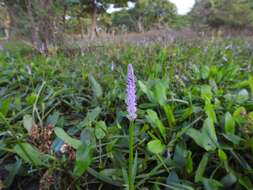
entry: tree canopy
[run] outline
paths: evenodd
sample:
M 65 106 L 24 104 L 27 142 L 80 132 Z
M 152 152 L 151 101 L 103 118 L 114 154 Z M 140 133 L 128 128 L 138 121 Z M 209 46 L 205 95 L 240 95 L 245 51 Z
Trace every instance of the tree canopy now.
M 253 24 L 253 2 L 250 0 L 197 0 L 196 3 L 191 12 L 191 14 L 193 18 L 194 25 L 200 26 L 221 27 L 221 26 L 238 28 L 248 26 L 252 26 Z

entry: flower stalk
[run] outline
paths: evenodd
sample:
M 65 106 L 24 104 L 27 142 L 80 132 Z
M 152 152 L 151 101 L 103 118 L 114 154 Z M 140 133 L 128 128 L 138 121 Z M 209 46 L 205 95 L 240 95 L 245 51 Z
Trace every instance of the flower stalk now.
M 136 111 L 137 111 L 136 104 L 136 94 L 135 77 L 133 67 L 130 63 L 128 66 L 127 85 L 126 94 L 127 94 L 126 98 L 127 110 L 128 114 L 128 118 L 130 122 L 128 137 L 129 137 L 129 157 L 128 176 L 128 188 L 129 190 L 133 190 L 135 189 L 134 184 L 134 176 L 133 171 L 134 163 L 134 120 L 135 120 L 137 116 Z

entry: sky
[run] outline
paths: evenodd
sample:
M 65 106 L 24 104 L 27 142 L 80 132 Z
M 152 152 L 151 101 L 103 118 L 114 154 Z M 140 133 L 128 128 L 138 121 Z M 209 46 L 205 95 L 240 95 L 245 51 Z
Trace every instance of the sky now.
M 169 1 L 173 3 L 177 6 L 178 14 L 184 15 L 188 13 L 194 5 L 195 4 L 195 0 L 171 0 Z
M 178 14 L 184 15 L 188 13 L 191 9 L 193 6 L 195 2 L 195 0 L 168 0 L 170 1 L 176 5 L 177 6 Z M 119 11 L 122 9 L 120 8 L 114 8 L 112 4 L 109 9 L 106 11 L 109 13 L 111 13 L 115 11 Z M 129 2 L 128 4 L 128 8 L 130 8 L 134 7 L 134 4 Z

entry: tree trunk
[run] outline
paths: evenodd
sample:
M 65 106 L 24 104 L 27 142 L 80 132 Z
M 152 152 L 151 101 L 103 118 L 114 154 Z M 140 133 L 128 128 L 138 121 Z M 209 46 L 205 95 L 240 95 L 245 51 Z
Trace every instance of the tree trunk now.
M 63 16 L 62 15 L 63 28 L 63 32 L 65 32 L 66 24 L 66 19 L 67 7 L 68 9 L 67 5 L 64 5 Z
M 92 21 L 90 37 L 92 39 L 94 39 L 96 33 L 97 23 L 97 9 L 96 0 L 93 0 L 92 9 L 92 16 L 91 14 L 92 18 Z
M 80 27 L 80 31 L 81 39 L 84 39 L 84 28 L 82 20 L 80 16 L 78 16 L 77 20 L 78 18 L 78 22 Z
M 7 40 L 12 40 L 16 38 L 17 36 L 17 30 L 18 26 L 17 28 L 16 11 L 17 13 L 16 9 L 16 5 L 12 3 L 11 3 L 6 0 L 5 4 L 7 5 L 7 9 L 9 17 L 8 36 L 7 34 L 8 38 Z
M 52 5 L 52 1 L 50 0 L 40 0 L 41 10 L 43 10 L 43 12 L 40 16 L 39 27 L 39 37 L 42 44 L 41 45 L 41 51 L 46 55 L 48 55 L 48 46 L 49 41 L 54 41 L 54 39 L 52 39 L 54 35 L 53 16 Z
M 38 48 L 39 45 L 38 40 L 38 35 L 36 29 L 35 23 L 34 21 L 34 17 L 32 9 L 32 0 L 28 0 L 27 8 L 28 14 L 30 21 L 31 35 L 31 39 L 32 45 L 36 48 Z

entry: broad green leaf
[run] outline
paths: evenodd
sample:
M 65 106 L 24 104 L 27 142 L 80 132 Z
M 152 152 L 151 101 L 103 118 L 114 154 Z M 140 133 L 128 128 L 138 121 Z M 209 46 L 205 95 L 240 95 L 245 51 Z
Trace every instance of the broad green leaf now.
M 192 138 L 196 143 L 197 144 L 201 147 L 208 151 L 213 150 L 215 150 L 219 145 L 218 143 L 216 134 L 215 129 L 210 119 L 206 119 L 202 128 L 201 131 L 197 130 L 193 128 L 189 128 L 186 132 L 186 134 Z
M 6 165 L 5 168 L 8 172 L 8 176 L 4 182 L 5 186 L 8 187 L 11 185 L 12 185 L 12 183 L 15 177 L 18 173 L 20 169 L 22 164 L 22 160 L 18 159 L 17 159 L 15 163 Z
M 2 116 L 6 116 L 8 112 L 10 103 L 10 100 L 6 99 L 1 101 L 0 102 L 0 112 L 4 115 Z
M 206 101 L 205 105 L 205 109 L 204 107 L 206 113 L 209 119 L 210 118 L 211 119 L 213 123 L 217 123 L 216 114 L 214 108 L 214 106 L 210 103 L 207 101 Z
M 186 169 L 187 173 L 192 173 L 193 169 L 193 163 L 192 156 L 191 158 L 192 152 L 190 151 L 188 151 L 186 162 Z
M 200 69 L 201 78 L 203 79 L 207 79 L 209 75 L 209 66 L 205 65 L 203 65 Z
M 47 119 L 47 123 L 53 125 L 54 127 L 57 123 L 59 119 L 60 113 L 57 111 L 55 111 L 51 116 L 50 114 L 48 118 Z
M 250 178 L 249 180 L 249 177 L 245 176 L 246 177 L 241 177 L 239 178 L 239 182 L 244 188 L 248 190 L 252 190 L 253 188 L 252 182 Z
M 236 145 L 240 145 L 239 144 L 243 139 L 240 137 L 236 135 L 232 134 L 222 134 L 226 139 L 230 141 Z
M 39 165 L 44 165 L 45 161 L 46 161 L 45 158 L 46 155 L 44 155 L 37 149 L 31 145 L 27 143 L 20 143 L 15 145 L 14 150 L 21 158 L 27 162 L 29 162 L 34 165 L 38 166 Z
M 138 81 L 138 83 L 140 87 L 140 88 L 147 96 L 150 101 L 152 102 L 156 101 L 154 99 L 154 94 L 142 81 Z
M 96 145 L 96 138 L 94 132 L 94 128 L 90 127 L 87 127 L 83 129 L 80 136 L 80 139 L 82 143 L 83 144 L 87 146 L 90 146 L 94 148 Z
M 34 122 L 34 121 L 31 115 L 25 115 L 23 118 L 23 125 L 25 129 L 29 132 L 30 132 L 33 126 Z
M 103 93 L 102 87 L 101 86 L 93 76 L 94 75 L 89 75 L 89 80 L 92 87 L 93 93 L 96 98 L 102 97 Z
M 79 129 L 83 128 L 87 126 L 89 126 L 94 122 L 101 112 L 101 108 L 99 107 L 97 107 L 88 112 L 84 120 L 84 121 L 81 122 L 78 126 Z
M 213 93 L 212 92 L 211 87 L 208 85 L 202 85 L 201 88 L 201 98 L 206 102 L 207 100 L 209 103 L 212 98 Z
M 240 107 L 236 109 L 233 114 L 233 117 L 236 122 L 240 124 L 245 122 L 246 121 L 245 117 L 247 113 L 246 109 L 244 107 Z
M 162 106 L 166 104 L 167 98 L 167 82 L 162 80 L 158 80 L 160 81 L 157 81 L 154 88 L 155 88 L 154 90 L 154 94 L 156 101 L 157 102 Z
M 80 148 L 78 147 L 82 145 L 81 141 L 73 138 L 68 135 L 62 128 L 56 127 L 55 129 L 54 127 L 54 131 L 56 135 L 56 136 L 63 140 L 65 143 L 76 149 Z
M 93 169 L 88 167 L 87 170 L 88 173 L 98 179 L 102 181 L 108 183 L 106 184 L 110 184 L 117 187 L 121 187 L 124 185 L 120 182 L 116 181 L 109 177 L 103 175 Z
M 202 181 L 203 176 L 206 169 L 206 168 L 208 161 L 209 154 L 207 153 L 205 153 L 202 158 L 196 171 L 194 180 L 195 182 L 199 182 Z
M 219 146 L 216 134 L 215 128 L 213 122 L 209 119 L 207 118 L 204 122 L 204 124 L 202 129 L 202 133 L 206 135 L 204 136 L 206 136 L 213 142 L 211 143 L 217 147 Z
M 221 162 L 222 161 L 223 162 L 227 160 L 227 156 L 225 152 L 221 149 L 218 149 L 218 156 Z
M 149 151 L 154 154 L 161 154 L 165 149 L 165 145 L 161 143 L 161 141 L 157 139 L 158 140 L 153 140 L 149 142 L 148 142 L 147 146 Z
M 171 127 L 175 126 L 176 122 L 172 109 L 170 105 L 164 105 L 163 108 L 166 115 L 167 120 L 170 127 Z
M 167 93 L 168 85 L 166 80 L 155 80 L 150 82 L 154 82 L 155 83 L 151 83 L 151 87 L 149 87 L 141 81 L 138 81 L 140 88 L 147 96 L 148 98 L 152 103 L 159 104 L 162 106 L 166 104 L 167 98 Z
M 187 162 L 187 160 L 188 152 L 185 147 L 182 143 L 178 143 L 180 144 L 177 144 L 175 150 L 173 160 L 178 166 L 184 168 Z
M 231 133 L 229 134 L 234 134 L 235 132 L 235 122 L 232 116 L 228 111 L 225 115 L 225 133 L 227 134 Z
M 234 176 L 232 172 L 230 172 L 230 173 L 223 177 L 221 181 L 221 183 L 222 183 L 224 187 L 230 187 L 234 184 L 236 183 L 237 179 L 235 175 Z
M 75 176 L 81 176 L 87 169 L 91 163 L 92 161 L 92 150 L 91 146 L 79 146 L 76 153 L 76 159 L 74 167 L 74 171 L 73 172 Z
M 253 112 L 250 112 L 248 115 L 248 116 L 252 123 L 253 121 Z
M 160 132 L 160 133 L 165 140 L 166 138 L 166 131 L 164 126 L 160 119 L 158 117 L 157 113 L 154 111 L 149 109 L 148 111 L 147 109 L 147 115 L 146 117 L 149 122 L 154 128 L 158 128 Z
M 249 98 L 249 94 L 247 90 L 246 89 L 242 89 L 244 90 L 239 91 L 238 95 L 236 97 L 236 101 L 238 104 L 242 104 L 248 100 Z
M 26 101 L 28 104 L 29 105 L 33 105 L 36 99 L 36 93 L 31 93 L 30 95 L 26 97 Z
M 223 185 L 219 181 L 209 178 L 210 179 L 206 178 L 202 178 L 204 179 L 202 180 L 205 190 L 220 190 Z
M 106 135 L 107 128 L 105 123 L 104 121 L 100 121 L 96 123 L 95 128 L 95 135 L 97 139 L 103 139 Z

